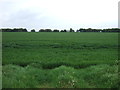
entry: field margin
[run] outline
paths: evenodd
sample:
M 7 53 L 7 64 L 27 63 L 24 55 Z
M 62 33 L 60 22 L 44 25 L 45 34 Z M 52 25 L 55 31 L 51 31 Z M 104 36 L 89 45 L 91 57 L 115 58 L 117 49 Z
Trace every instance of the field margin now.
M 2 89 L 2 32 L 0 32 L 0 89 Z

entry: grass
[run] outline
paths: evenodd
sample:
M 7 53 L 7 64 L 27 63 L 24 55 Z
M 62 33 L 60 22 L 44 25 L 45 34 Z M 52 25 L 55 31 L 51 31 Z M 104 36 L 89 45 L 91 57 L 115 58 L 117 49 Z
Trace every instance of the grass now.
M 0 32 L 0 89 L 2 89 L 2 32 Z
M 119 80 L 118 79 L 118 74 L 117 70 L 119 65 L 115 62 L 118 60 L 118 33 L 52 33 L 54 32 L 48 33 L 42 32 L 38 33 L 16 32 L 11 33 L 7 32 L 4 32 L 3 35 L 3 43 L 2 41 L 3 47 L 3 62 L 2 60 L 3 68 L 3 87 L 6 88 L 109 88 L 118 87 Z
M 118 69 L 116 65 L 111 66 L 109 65 L 104 64 L 104 65 L 91 66 L 87 68 L 83 69 L 75 69 L 71 67 L 63 66 L 58 67 L 50 70 L 47 70 L 36 68 L 32 66 L 22 67 L 15 65 L 7 65 L 3 67 L 3 88 L 117 88 L 118 86 L 119 81 L 118 76 Z

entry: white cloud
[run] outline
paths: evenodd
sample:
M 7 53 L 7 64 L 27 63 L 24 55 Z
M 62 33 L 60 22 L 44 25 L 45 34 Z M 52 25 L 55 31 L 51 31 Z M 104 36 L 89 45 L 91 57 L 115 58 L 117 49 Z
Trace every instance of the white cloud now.
M 120 0 L 0 0 L 0 27 L 25 27 L 30 29 L 33 28 L 37 29 L 44 28 L 53 28 L 64 29 L 64 28 L 68 29 L 71 27 L 77 29 L 84 27 L 85 28 L 91 27 L 92 28 L 106 28 L 117 27 L 118 20 L 117 22 L 118 16 L 118 1 Z

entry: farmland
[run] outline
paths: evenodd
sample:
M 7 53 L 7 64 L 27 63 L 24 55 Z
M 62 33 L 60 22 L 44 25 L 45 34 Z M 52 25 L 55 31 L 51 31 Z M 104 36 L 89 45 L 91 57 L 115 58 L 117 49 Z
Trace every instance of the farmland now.
M 2 66 L 3 64 L 2 70 L 3 88 L 117 88 L 119 83 L 118 76 L 118 33 L 109 33 L 85 32 L 76 33 L 74 32 L 20 32 L 3 32 L 2 35 L 3 35 L 2 48 L 3 49 L 2 54 Z

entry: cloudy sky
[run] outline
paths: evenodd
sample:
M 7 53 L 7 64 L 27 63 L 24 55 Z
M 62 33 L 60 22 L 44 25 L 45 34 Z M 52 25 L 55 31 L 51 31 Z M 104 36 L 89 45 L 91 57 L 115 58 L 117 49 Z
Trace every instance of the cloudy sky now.
M 38 30 L 42 28 L 61 29 L 67 29 L 71 28 L 75 29 L 84 28 L 114 28 L 118 27 L 118 1 L 120 0 L 0 0 L 0 28 L 20 28 L 18 27 L 26 28 L 29 30 L 34 29 Z

